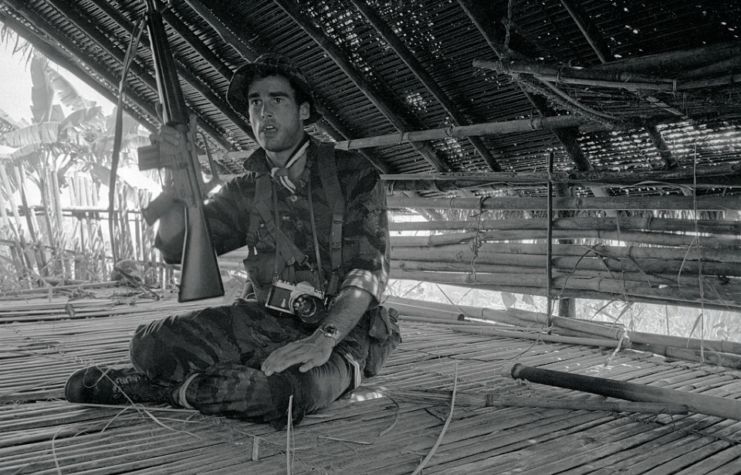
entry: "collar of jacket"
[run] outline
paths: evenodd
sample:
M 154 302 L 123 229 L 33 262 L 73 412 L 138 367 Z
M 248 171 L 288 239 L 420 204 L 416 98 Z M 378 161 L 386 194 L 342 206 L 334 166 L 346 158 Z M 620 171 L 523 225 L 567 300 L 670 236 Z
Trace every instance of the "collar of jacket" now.
M 258 147 L 243 163 L 243 167 L 246 171 L 254 173 L 270 173 L 271 165 L 268 160 L 264 149 Z M 313 137 L 309 137 L 310 144 L 307 150 L 307 160 L 304 170 L 299 178 L 298 183 L 296 183 L 297 191 L 301 189 L 305 186 L 316 158 L 318 144 L 318 140 Z

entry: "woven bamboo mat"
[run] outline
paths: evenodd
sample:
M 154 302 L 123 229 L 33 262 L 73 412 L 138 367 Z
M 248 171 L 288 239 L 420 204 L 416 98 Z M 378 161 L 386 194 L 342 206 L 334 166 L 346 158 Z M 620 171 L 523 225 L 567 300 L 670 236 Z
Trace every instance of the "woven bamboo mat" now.
M 559 344 L 549 344 L 455 332 L 452 327 L 437 323 L 402 322 L 404 341 L 380 376 L 368 380 L 354 394 L 307 418 L 289 434 L 271 427 L 164 407 L 90 407 L 64 402 L 62 389 L 68 374 L 88 364 L 126 363 L 128 340 L 137 325 L 203 305 L 180 305 L 171 301 L 141 302 L 133 305 L 93 299 L 70 302 L 54 301 L 4 302 L 0 313 L 0 474 L 120 473 L 241 474 L 331 473 L 336 474 L 411 474 L 427 456 L 444 430 L 443 438 L 424 467 L 423 474 L 616 474 L 741 474 L 741 422 L 702 415 L 652 415 L 564 409 L 484 406 L 482 395 L 594 400 L 599 397 L 515 380 L 503 373 L 514 363 L 741 399 L 741 372 L 696 363 L 670 362 L 650 354 Z

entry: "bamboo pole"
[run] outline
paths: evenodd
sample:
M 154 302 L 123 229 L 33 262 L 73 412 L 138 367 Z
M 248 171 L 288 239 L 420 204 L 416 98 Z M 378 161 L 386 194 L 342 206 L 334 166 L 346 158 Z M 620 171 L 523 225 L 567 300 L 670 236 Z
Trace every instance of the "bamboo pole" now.
M 28 208 L 28 203 L 26 193 L 26 173 L 22 162 L 12 168 L 19 188 L 21 202 L 23 209 L 18 212 L 25 212 L 27 225 L 32 243 L 36 252 L 37 257 L 36 261 L 39 275 L 42 276 L 47 275 L 48 271 L 47 259 L 39 233 L 41 232 L 34 215 L 27 212 Z
M 698 261 L 695 251 L 688 253 L 675 248 L 610 246 L 600 244 L 594 245 L 555 244 L 553 249 L 554 256 L 577 257 L 594 256 L 604 258 L 613 258 L 617 259 L 632 258 L 637 260 L 648 259 L 678 259 L 690 261 Z M 545 245 L 538 243 L 531 244 L 527 243 L 483 243 L 478 251 L 478 256 L 484 258 L 500 254 L 545 255 Z M 700 249 L 703 262 L 724 262 L 741 263 L 741 253 L 723 249 Z M 469 261 L 474 257 L 469 245 L 459 245 L 435 247 L 435 252 L 444 253 L 451 253 L 456 256 L 458 260 Z M 426 250 L 431 248 L 403 248 L 404 252 L 414 252 L 414 250 Z
M 692 49 L 686 49 L 626 58 L 599 65 L 594 66 L 593 69 L 604 71 L 621 71 L 626 70 L 650 73 L 654 71 L 671 70 L 683 71 L 707 65 L 727 58 L 738 57 L 741 53 L 741 48 L 736 40 Z
M 523 379 L 532 382 L 592 393 L 632 401 L 686 405 L 690 411 L 734 420 L 741 420 L 741 401 L 726 398 L 661 388 L 633 383 L 616 381 L 604 378 L 600 378 L 543 369 L 534 368 L 515 363 L 508 372 L 515 379 Z
M 592 292 L 602 299 L 620 296 L 640 297 L 671 302 L 675 305 L 682 305 L 690 303 L 701 305 L 705 303 L 728 308 L 741 308 L 741 283 L 723 283 L 708 289 L 703 293 L 697 288 L 686 288 L 675 285 L 666 285 L 662 287 L 652 287 L 643 282 L 625 281 L 618 278 L 586 277 L 569 275 L 556 277 L 554 281 L 554 288 L 562 298 L 579 295 L 564 295 L 564 290 L 570 290 L 575 293 Z M 544 295 L 545 285 L 545 276 L 512 274 L 449 273 L 395 270 L 390 274 L 394 278 L 454 285 L 479 286 L 501 290 L 513 287 L 517 287 L 521 289 L 518 293 L 537 295 Z
M 453 273 L 451 272 L 463 273 L 475 271 L 477 275 L 484 274 L 521 275 L 525 274 L 532 275 L 544 275 L 542 268 L 532 267 L 502 266 L 477 263 L 473 266 L 469 263 L 443 263 L 419 261 L 410 261 L 392 260 L 391 265 L 392 272 L 411 272 L 415 271 Z M 694 287 L 698 285 L 698 279 L 696 275 L 659 274 L 642 272 L 612 271 L 603 269 L 593 270 L 586 270 L 579 268 L 553 270 L 553 277 L 604 278 L 619 278 L 623 281 L 630 281 L 652 286 L 675 285 L 682 287 Z M 712 283 L 716 276 L 708 275 L 704 281 Z M 595 266 L 600 265 L 593 260 Z
M 662 91 L 670 92 L 685 91 L 732 84 L 741 80 L 741 74 L 723 74 L 710 79 L 681 80 L 674 78 L 665 78 L 652 76 L 626 71 L 575 68 L 562 65 L 549 65 L 541 62 L 525 60 L 496 61 L 480 60 L 473 60 L 473 67 L 492 70 L 510 75 L 525 74 L 531 75 L 543 81 L 579 85 L 623 89 L 634 91 L 639 90 Z
M 559 289 L 558 294 L 559 298 L 576 298 L 633 303 L 645 303 L 654 305 L 675 306 L 681 306 L 691 308 L 712 309 L 726 311 L 738 311 L 741 307 L 736 307 L 727 302 L 707 300 L 702 301 L 686 300 L 678 300 L 674 298 L 666 298 L 659 296 L 652 296 L 634 295 L 623 292 L 619 293 L 585 290 Z M 514 293 L 545 297 L 545 290 L 538 287 L 527 287 L 518 285 L 450 283 L 459 287 L 490 291 Z
M 572 116 L 557 116 L 553 117 L 545 117 L 461 126 L 453 126 L 444 128 L 388 134 L 369 138 L 354 139 L 346 141 L 338 141 L 335 146 L 339 149 L 350 150 L 381 146 L 396 146 L 409 142 L 448 139 L 452 137 L 459 138 L 478 136 L 519 133 L 568 127 L 577 127 L 585 123 L 584 119 Z
M 553 230 L 568 230 L 633 231 L 644 231 L 690 233 L 698 232 L 702 233 L 715 234 L 741 235 L 741 221 L 696 220 L 646 217 L 624 217 L 614 218 L 562 217 L 554 219 Z M 389 223 L 389 230 L 394 231 L 471 231 L 478 229 L 480 231 L 499 230 L 545 230 L 547 226 L 546 219 L 538 218 L 531 219 L 486 219 L 476 222 L 468 220 L 395 222 Z
M 511 331 L 483 328 L 467 328 L 466 325 L 452 328 L 454 332 L 496 336 L 508 338 L 514 338 L 576 345 L 591 346 L 614 348 L 618 347 L 618 341 L 607 339 L 573 337 L 554 335 L 543 333 L 536 333 L 520 331 Z
M 11 256 L 15 270 L 23 272 L 17 276 L 19 280 L 22 280 L 26 273 L 27 268 L 23 259 L 24 254 L 17 230 L 13 225 L 6 212 L 5 199 L 2 192 L 0 192 L 0 217 L 2 220 L 3 225 L 11 231 L 12 241 Z
M 676 250 L 671 257 L 652 259 L 629 255 L 627 250 L 625 255 L 616 257 L 608 257 L 583 247 L 581 256 L 564 256 L 556 254 L 552 261 L 555 268 L 563 272 L 581 271 L 586 272 L 635 273 L 660 276 L 676 280 L 685 276 L 698 276 L 700 270 L 706 276 L 741 276 L 741 266 L 735 262 L 712 262 L 703 260 L 701 270 L 698 261 L 682 259 L 687 250 Z M 439 264 L 439 270 L 459 271 L 491 267 L 491 271 L 518 270 L 523 273 L 536 273 L 544 269 L 546 258 L 544 254 L 524 254 L 489 251 L 481 251 L 475 253 L 469 249 L 458 250 L 421 248 L 391 248 L 392 265 L 400 267 L 402 262 L 408 270 L 433 270 L 432 265 Z
M 554 209 L 563 210 L 696 210 L 723 211 L 741 209 L 741 196 L 701 196 L 697 197 L 679 196 L 640 196 L 632 197 L 625 197 L 557 198 L 553 200 Z M 398 197 L 392 196 L 387 198 L 387 209 L 403 208 L 491 210 L 533 210 L 544 211 L 546 207 L 546 198 L 496 198 L 490 197 L 482 199 L 476 198 L 432 198 Z
M 741 238 L 726 236 L 706 236 L 699 240 L 696 236 L 659 232 L 608 231 L 596 230 L 554 230 L 551 237 L 555 239 L 596 239 L 641 244 L 657 245 L 669 247 L 687 247 L 700 245 L 701 247 L 719 249 L 741 249 Z M 399 236 L 394 238 L 393 245 L 399 247 L 438 246 L 469 242 L 475 239 L 486 242 L 526 240 L 548 240 L 548 230 L 536 230 L 471 231 L 464 232 L 422 236 Z
M 686 405 L 664 402 L 636 402 L 616 401 L 556 399 L 548 399 L 529 397 L 508 397 L 495 394 L 486 394 L 485 406 L 539 407 L 544 408 L 555 408 L 562 409 L 619 412 L 631 412 L 653 414 L 687 414 L 689 409 Z
M 11 184 L 6 171 L 5 164 L 0 164 L 0 178 L 2 181 L 4 190 L 6 190 L 7 199 L 9 203 L 15 226 L 10 229 L 12 231 L 19 243 L 18 251 L 22 265 L 19 269 L 23 271 L 24 274 L 29 275 L 33 274 L 34 262 L 33 250 L 29 247 L 24 234 L 22 222 L 20 218 L 18 208 L 14 196 Z M 5 206 L 4 202 L 1 206 Z

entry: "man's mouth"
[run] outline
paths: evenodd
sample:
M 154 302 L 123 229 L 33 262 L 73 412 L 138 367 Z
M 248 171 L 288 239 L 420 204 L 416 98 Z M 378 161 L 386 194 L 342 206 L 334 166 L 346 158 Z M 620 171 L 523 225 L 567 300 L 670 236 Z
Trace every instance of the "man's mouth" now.
M 262 127 L 262 129 L 263 133 L 267 133 L 267 134 L 276 132 L 277 130 L 277 128 L 275 126 L 271 125 L 266 125 Z

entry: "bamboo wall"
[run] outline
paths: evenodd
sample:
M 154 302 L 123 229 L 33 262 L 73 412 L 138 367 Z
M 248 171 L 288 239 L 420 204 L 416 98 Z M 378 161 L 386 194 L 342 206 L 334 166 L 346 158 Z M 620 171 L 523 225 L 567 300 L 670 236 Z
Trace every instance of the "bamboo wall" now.
M 109 223 L 109 211 L 100 200 L 100 184 L 91 179 L 89 174 L 79 172 L 69 173 L 65 178 L 66 182 L 63 194 L 58 171 L 48 168 L 37 174 L 28 174 L 22 164 L 7 162 L 0 166 L 0 177 L 2 188 L 0 195 L 0 262 L 2 266 L 0 291 L 9 293 L 63 283 L 108 281 L 115 277 L 111 246 L 116 245 L 120 260 L 136 263 L 136 277 L 154 286 L 166 285 L 171 275 L 162 262 L 158 252 L 153 248 L 154 232 L 146 223 L 138 210 L 149 200 L 148 193 L 128 186 L 121 186 L 118 190 L 111 234 Z M 29 193 L 40 195 L 41 205 L 29 205 Z
M 392 277 L 541 296 L 549 294 L 554 298 L 570 297 L 673 305 L 741 311 L 741 222 L 725 217 L 737 217 L 741 202 L 738 196 L 672 196 L 553 198 L 551 226 L 546 216 L 547 198 L 415 198 L 391 196 L 388 208 L 448 211 L 472 210 L 475 217 L 461 221 L 392 223 Z M 488 215 L 519 210 L 531 219 L 491 219 Z M 604 217 L 604 210 L 622 211 L 617 217 Z M 723 219 L 693 219 L 704 214 L 719 216 Z M 548 244 L 549 231 L 552 244 Z

